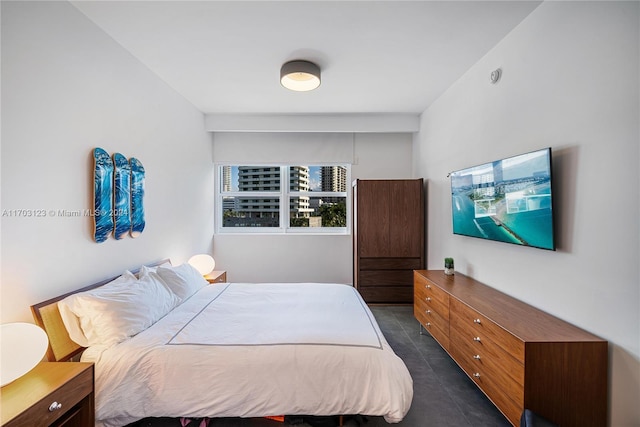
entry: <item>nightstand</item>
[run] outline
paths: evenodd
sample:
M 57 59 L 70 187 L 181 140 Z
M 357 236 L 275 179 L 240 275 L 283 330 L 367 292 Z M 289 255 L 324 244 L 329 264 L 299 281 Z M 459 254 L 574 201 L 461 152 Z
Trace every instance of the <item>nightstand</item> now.
M 24 376 L 1 388 L 0 405 L 2 409 L 1 414 L 2 427 L 32 426 L 36 427 L 43 426 L 86 427 L 95 425 L 94 386 L 94 369 L 92 363 L 67 362 L 42 362 Z
M 204 277 L 210 284 L 215 283 L 222 283 L 227 282 L 227 276 L 226 271 L 212 271 L 212 272 L 204 276 Z

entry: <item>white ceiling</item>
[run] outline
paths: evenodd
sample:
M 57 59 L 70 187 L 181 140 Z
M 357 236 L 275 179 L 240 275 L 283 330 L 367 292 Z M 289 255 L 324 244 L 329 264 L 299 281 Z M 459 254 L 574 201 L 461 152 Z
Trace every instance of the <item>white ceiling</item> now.
M 204 113 L 258 113 L 277 114 L 320 113 L 421 113 L 451 85 L 539 5 L 539 1 L 188 1 L 73 1 L 72 4 L 168 84 Z M 284 89 L 278 81 L 281 64 L 294 58 L 315 61 L 322 68 L 322 85 L 313 92 L 295 93 Z

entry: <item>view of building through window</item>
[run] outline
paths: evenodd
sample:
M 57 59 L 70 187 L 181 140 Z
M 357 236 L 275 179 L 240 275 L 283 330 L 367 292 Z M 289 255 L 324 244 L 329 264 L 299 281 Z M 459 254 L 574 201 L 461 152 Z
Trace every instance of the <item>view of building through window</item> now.
M 222 227 L 281 227 L 281 218 L 288 218 L 288 228 L 313 227 L 347 227 L 347 167 L 339 165 L 335 166 L 276 166 L 269 165 L 255 166 L 240 166 L 222 165 L 221 169 L 222 219 Z M 289 210 L 284 211 L 286 204 Z

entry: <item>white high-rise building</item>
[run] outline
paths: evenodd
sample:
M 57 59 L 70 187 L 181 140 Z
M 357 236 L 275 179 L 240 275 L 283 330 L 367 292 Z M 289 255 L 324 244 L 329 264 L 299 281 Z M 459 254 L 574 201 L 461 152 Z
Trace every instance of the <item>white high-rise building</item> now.
M 347 192 L 347 169 L 343 166 L 323 166 L 321 169 L 321 191 L 334 192 Z M 336 197 L 323 197 L 323 203 L 338 203 L 345 200 L 344 198 Z
M 289 175 L 290 191 L 295 191 L 308 192 L 310 188 L 309 166 L 291 166 L 289 169 Z M 300 196 L 290 198 L 290 218 L 308 218 L 314 210 L 310 206 L 310 198 L 306 196 Z
M 238 166 L 238 191 L 239 191 L 280 192 L 280 166 Z M 279 212 L 279 197 L 270 198 L 266 197 L 257 198 L 238 198 L 237 207 L 238 211 L 253 218 L 263 218 L 276 217 Z M 296 191 L 309 192 L 309 168 L 305 166 L 291 166 L 289 170 L 290 191 Z M 302 217 L 308 217 L 312 209 L 309 208 L 309 197 L 302 196 L 291 199 L 290 207 L 291 217 L 297 218 Z
M 346 192 L 347 184 L 346 180 L 347 178 L 347 169 L 343 166 L 323 166 L 321 170 L 321 191 L 342 192 Z
M 222 188 L 223 192 L 227 192 L 232 191 L 232 177 L 231 166 L 223 166 L 222 169 Z

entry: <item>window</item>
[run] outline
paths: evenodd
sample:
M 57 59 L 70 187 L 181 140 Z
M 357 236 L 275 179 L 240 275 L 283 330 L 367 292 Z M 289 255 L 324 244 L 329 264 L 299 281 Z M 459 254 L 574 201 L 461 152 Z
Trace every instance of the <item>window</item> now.
M 223 164 L 217 164 L 218 183 L 216 191 L 216 205 L 217 233 L 293 233 L 318 234 L 322 233 L 349 234 L 348 220 L 350 209 L 348 201 L 350 174 L 350 166 L 343 164 L 321 165 L 253 165 L 247 166 Z

